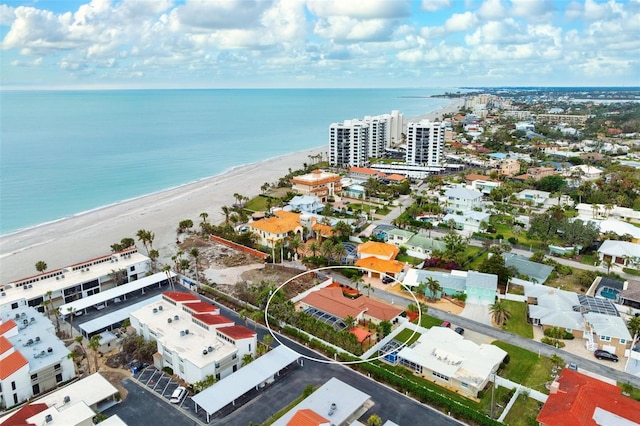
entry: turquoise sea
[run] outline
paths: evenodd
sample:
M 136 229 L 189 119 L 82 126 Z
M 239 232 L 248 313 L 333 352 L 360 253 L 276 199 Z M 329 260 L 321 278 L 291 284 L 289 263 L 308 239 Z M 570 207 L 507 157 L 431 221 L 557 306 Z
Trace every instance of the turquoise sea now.
M 0 236 L 8 233 L 219 174 L 231 168 L 289 153 L 327 145 L 329 124 L 347 119 L 388 113 L 397 108 L 408 118 L 436 110 L 448 103 L 448 99 L 428 97 L 455 89 L 246 89 L 242 90 L 133 90 L 111 91 L 4 91 L 0 93 Z

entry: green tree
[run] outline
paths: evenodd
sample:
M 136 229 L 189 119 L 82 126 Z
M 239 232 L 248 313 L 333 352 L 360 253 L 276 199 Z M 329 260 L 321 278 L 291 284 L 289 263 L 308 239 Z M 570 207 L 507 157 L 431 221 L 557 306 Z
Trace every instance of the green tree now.
M 348 332 L 350 330 L 356 325 L 356 320 L 351 315 L 347 315 L 343 320 L 344 324 L 345 324 L 345 328 L 344 330 Z
M 241 366 L 245 366 L 252 362 L 254 359 L 253 355 L 250 353 L 246 353 L 242 358 Z
M 633 316 L 635 317 L 631 317 L 627 324 L 627 326 L 629 330 L 631 335 L 635 337 L 636 336 L 640 335 L 640 317 Z
M 36 270 L 40 273 L 44 273 L 47 269 L 48 268 L 47 264 L 43 261 L 37 261 L 35 265 Z
M 381 417 L 376 414 L 372 414 L 368 419 L 367 422 L 367 426 L 382 426 L 382 421 Z
M 190 254 L 193 257 L 194 261 L 194 267 L 196 276 L 196 280 L 199 280 L 199 258 L 200 254 L 199 250 L 195 247 L 191 249 Z
M 209 217 L 208 213 L 204 212 L 203 212 L 198 215 L 202 218 L 202 222 L 206 223 L 207 221 L 208 215 Z
M 383 337 L 384 337 L 390 334 L 392 329 L 392 324 L 388 321 L 384 321 L 380 322 L 377 327 L 378 334 Z
M 515 275 L 514 270 L 511 268 L 506 267 L 504 259 L 500 250 L 494 248 L 492 253 L 491 250 L 489 254 L 482 262 L 478 269 L 481 272 L 489 274 L 497 275 L 499 284 L 506 285 L 511 277 Z
M 353 275 L 350 280 L 351 283 L 355 289 L 359 291 L 360 287 L 364 282 L 364 280 L 361 275 L 357 274 L 358 275 Z
M 370 297 L 371 292 L 375 292 L 375 288 L 373 287 L 371 283 L 368 283 L 363 285 L 363 290 L 364 288 L 367 292 L 367 297 Z
M 511 313 L 508 309 L 506 305 L 503 301 L 496 301 L 495 303 L 489 306 L 489 311 L 494 322 L 500 327 L 511 317 Z
M 99 368 L 98 357 L 98 350 L 101 346 L 100 341 L 102 336 L 98 334 L 91 337 L 87 345 L 90 350 L 92 351 L 94 362 L 94 372 L 98 372 Z
M 442 291 L 442 288 L 439 282 L 439 281 L 432 277 L 428 277 L 426 283 L 426 287 L 429 291 L 429 298 L 433 303 L 438 297 L 438 293 Z

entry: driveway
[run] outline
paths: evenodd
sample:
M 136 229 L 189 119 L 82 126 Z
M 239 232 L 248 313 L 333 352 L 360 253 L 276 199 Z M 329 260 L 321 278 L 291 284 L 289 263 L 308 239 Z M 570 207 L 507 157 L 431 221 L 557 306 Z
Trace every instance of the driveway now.
M 464 309 L 460 315 L 462 317 L 470 319 L 477 322 L 491 326 L 492 324 L 491 319 L 491 315 L 489 311 L 489 306 L 485 305 L 470 303 L 466 303 Z

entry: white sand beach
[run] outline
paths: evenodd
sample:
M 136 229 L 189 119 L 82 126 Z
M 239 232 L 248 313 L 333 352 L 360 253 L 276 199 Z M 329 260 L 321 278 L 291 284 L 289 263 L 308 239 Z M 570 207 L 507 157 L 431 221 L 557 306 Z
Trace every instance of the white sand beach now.
M 250 198 L 260 193 L 260 187 L 266 182 L 272 183 L 288 173 L 289 168 L 294 170 L 302 168 L 303 164 L 310 162 L 309 156 L 328 152 L 328 146 L 295 153 L 230 170 L 221 175 L 99 209 L 61 220 L 0 237 L 0 284 L 37 274 L 35 263 L 41 260 L 47 263 L 49 271 L 110 253 L 110 246 L 125 237 L 135 238 L 137 230 L 144 229 L 155 233 L 154 246 L 160 253 L 160 262 L 165 261 L 175 254 L 176 229 L 180 220 L 191 219 L 197 228 L 201 220 L 200 213 L 205 212 L 209 215 L 208 220 L 213 223 L 221 223 L 224 217 L 221 208 L 232 205 L 235 201 L 233 194 L 241 194 Z M 440 109 L 405 121 L 418 121 L 422 119 L 438 120 L 446 113 L 457 112 L 464 103 L 464 99 L 456 98 Z
M 261 186 L 266 182 L 272 183 L 288 173 L 289 168 L 295 170 L 310 162 L 309 156 L 328 152 L 328 146 L 291 154 L 236 168 L 221 175 L 99 209 L 79 215 L 0 237 L 0 284 L 36 274 L 35 263 L 41 260 L 47 263 L 49 271 L 110 253 L 110 246 L 125 237 L 136 238 L 136 232 L 142 228 L 155 233 L 154 248 L 158 249 L 162 258 L 169 258 L 175 254 L 176 229 L 180 220 L 191 219 L 197 228 L 201 220 L 200 213 L 207 212 L 209 222 L 220 223 L 224 218 L 221 208 L 235 203 L 233 195 L 237 193 L 249 197 L 259 195 Z

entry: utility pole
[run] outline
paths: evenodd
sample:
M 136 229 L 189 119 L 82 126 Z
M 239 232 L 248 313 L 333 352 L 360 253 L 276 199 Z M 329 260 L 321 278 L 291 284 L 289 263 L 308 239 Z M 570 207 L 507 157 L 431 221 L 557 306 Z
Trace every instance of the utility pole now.
M 491 419 L 494 419 L 494 402 L 495 384 L 495 374 L 492 374 L 492 385 L 491 404 L 491 414 L 490 412 Z

